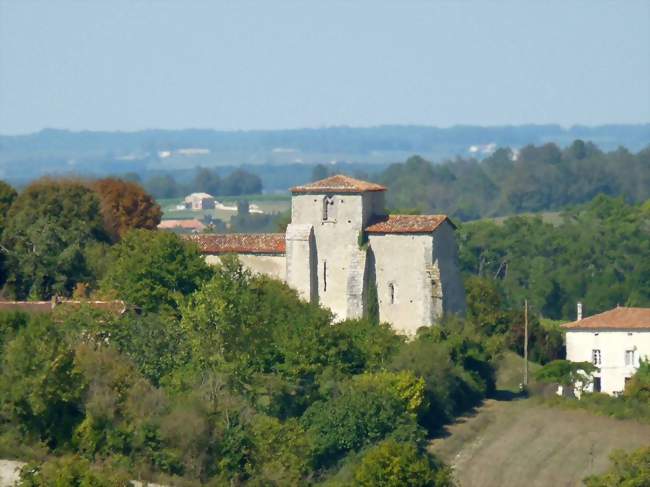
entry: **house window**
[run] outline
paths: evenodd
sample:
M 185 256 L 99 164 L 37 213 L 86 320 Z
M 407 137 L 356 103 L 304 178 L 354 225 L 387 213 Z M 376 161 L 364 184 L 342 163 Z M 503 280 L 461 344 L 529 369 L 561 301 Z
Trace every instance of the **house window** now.
M 599 349 L 595 349 L 593 350 L 592 351 L 592 363 L 597 366 L 601 365 L 601 352 Z
M 388 285 L 389 295 L 389 300 L 390 304 L 394 304 L 395 302 L 395 287 L 393 283 L 389 283 Z
M 625 366 L 634 366 L 635 362 L 635 355 L 634 350 L 626 350 L 625 353 Z
M 323 291 L 326 292 L 327 290 L 327 262 L 325 261 L 323 261 Z
M 334 196 L 326 196 L 323 198 L 322 221 L 335 221 L 334 206 Z

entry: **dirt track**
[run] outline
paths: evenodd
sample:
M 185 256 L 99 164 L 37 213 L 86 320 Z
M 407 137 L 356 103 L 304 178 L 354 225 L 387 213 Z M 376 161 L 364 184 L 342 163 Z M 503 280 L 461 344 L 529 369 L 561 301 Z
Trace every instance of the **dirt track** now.
M 462 418 L 456 423 L 448 427 L 449 437 L 432 440 L 430 450 L 447 462 L 452 464 L 461 487 L 517 487 L 580 486 L 585 476 L 605 470 L 609 464 L 608 456 L 613 449 L 622 448 L 627 450 L 650 444 L 650 425 L 640 424 L 633 421 L 622 421 L 594 415 L 581 411 L 568 411 L 539 405 L 530 400 L 503 402 L 489 400 L 472 416 Z

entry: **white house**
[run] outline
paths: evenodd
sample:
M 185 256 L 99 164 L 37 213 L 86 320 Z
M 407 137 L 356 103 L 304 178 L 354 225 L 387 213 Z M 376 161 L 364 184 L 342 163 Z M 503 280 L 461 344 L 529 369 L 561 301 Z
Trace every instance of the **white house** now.
M 184 201 L 186 209 L 198 210 L 205 209 L 215 209 L 215 200 L 213 196 L 209 194 L 205 193 L 193 193 L 185 197 Z
M 637 371 L 641 359 L 650 360 L 650 308 L 618 307 L 602 313 L 583 318 L 580 304 L 578 310 L 578 320 L 562 325 L 566 332 L 566 359 L 573 362 L 591 362 L 601 370 L 594 375 L 594 383 L 585 388 L 585 391 L 606 393 L 614 396 L 624 391 L 626 382 Z

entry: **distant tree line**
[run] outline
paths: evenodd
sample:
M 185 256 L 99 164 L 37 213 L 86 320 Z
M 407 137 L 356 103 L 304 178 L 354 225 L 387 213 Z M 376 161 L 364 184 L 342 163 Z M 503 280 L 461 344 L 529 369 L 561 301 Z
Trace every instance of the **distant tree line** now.
M 181 197 L 194 192 L 204 192 L 216 196 L 233 196 L 259 194 L 263 191 L 262 181 L 260 177 L 245 170 L 241 169 L 236 170 L 224 177 L 219 176 L 216 171 L 208 168 L 198 167 L 190 182 L 181 182 L 171 175 L 159 175 L 153 176 L 144 182 L 144 188 L 156 198 L 172 198 Z
M 440 164 L 432 164 L 417 156 L 410 158 L 406 162 L 392 165 L 376 177 L 379 182 L 389 186 L 388 203 L 391 208 L 416 208 L 425 213 L 444 213 L 465 221 L 487 217 L 556 210 L 590 201 L 597 195 L 622 196 L 630 203 L 638 203 L 650 198 L 650 147 L 634 154 L 623 148 L 607 153 L 601 151 L 593 144 L 577 140 L 564 150 L 551 143 L 540 146 L 527 145 L 517 152 L 503 147 L 484 160 L 458 159 Z
M 599 195 L 588 204 L 565 210 L 552 224 L 538 216 L 518 216 L 499 221 L 485 220 L 461 224 L 458 235 L 461 269 L 465 275 L 481 277 L 497 289 L 507 308 L 520 308 L 525 298 L 544 317 L 556 319 L 575 319 L 576 302 L 582 301 L 589 315 L 618 306 L 650 306 L 650 199 L 641 204 L 627 204 L 622 197 L 615 198 Z

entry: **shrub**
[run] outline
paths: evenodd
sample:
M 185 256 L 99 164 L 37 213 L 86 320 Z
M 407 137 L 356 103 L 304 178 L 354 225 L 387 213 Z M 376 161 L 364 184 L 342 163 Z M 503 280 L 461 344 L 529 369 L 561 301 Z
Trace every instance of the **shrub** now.
M 612 463 L 611 468 L 604 474 L 590 476 L 584 479 L 586 487 L 641 487 L 650 485 L 650 447 L 643 447 L 630 453 L 620 450 L 615 451 L 609 456 Z
M 101 469 L 94 467 L 86 460 L 75 455 L 71 455 L 39 463 L 26 464 L 21 470 L 18 487 L 128 487 L 132 485 L 126 474 L 119 472 L 114 472 L 107 469 Z
M 407 413 L 404 402 L 392 393 L 373 389 L 367 390 L 358 389 L 351 385 L 335 397 L 325 401 L 317 401 L 309 407 L 301 418 L 301 422 L 314 439 L 314 450 L 316 466 L 331 465 L 347 452 L 357 450 L 367 445 L 384 438 L 393 431 L 402 423 L 414 422 L 413 416 Z
M 416 447 L 411 444 L 398 442 L 389 439 L 381 442 L 367 451 L 363 456 L 359 465 L 356 469 L 354 476 L 357 484 L 361 487 L 399 487 L 403 486 L 420 487 L 444 487 L 453 485 L 450 470 L 438 463 L 426 453 L 418 451 Z

